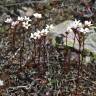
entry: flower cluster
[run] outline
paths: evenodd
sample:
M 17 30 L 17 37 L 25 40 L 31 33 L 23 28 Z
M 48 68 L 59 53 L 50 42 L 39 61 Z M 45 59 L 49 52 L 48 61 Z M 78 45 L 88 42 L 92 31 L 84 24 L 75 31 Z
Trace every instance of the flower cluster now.
M 73 21 L 73 22 L 67 29 L 68 32 L 73 32 L 73 29 L 75 29 L 79 32 L 86 34 L 86 33 L 90 33 L 90 26 L 92 26 L 91 21 L 85 21 L 83 25 L 82 21 L 81 23 L 80 20 L 77 20 Z
M 38 19 L 42 18 L 42 14 L 36 13 L 35 13 L 32 15 L 36 18 L 40 18 Z
M 20 21 L 22 23 L 22 27 L 26 29 L 28 29 L 31 25 L 29 22 L 32 20 L 30 18 L 25 16 L 26 17 L 18 17 L 17 20 L 14 21 L 11 17 L 6 19 L 5 23 L 11 24 L 11 28 L 13 28 L 19 24 L 20 24 Z
M 32 33 L 31 34 L 30 38 L 35 39 L 39 39 L 43 36 L 45 36 L 49 33 L 48 32 L 52 31 L 50 30 L 54 28 L 52 24 L 50 25 L 46 25 L 46 28 L 41 30 L 42 31 L 38 30 L 36 31 L 38 32 Z
M 17 20 L 14 21 L 11 17 L 8 17 L 5 21 L 5 23 L 11 24 L 11 28 L 13 28 L 19 24 L 21 22 L 22 23 L 22 27 L 26 29 L 27 29 L 31 26 L 30 21 L 32 20 L 28 17 L 27 16 L 23 17 L 20 17 L 20 15 L 17 19 Z M 36 18 L 40 18 L 38 19 L 42 18 L 42 14 L 36 13 L 35 13 L 32 15 Z

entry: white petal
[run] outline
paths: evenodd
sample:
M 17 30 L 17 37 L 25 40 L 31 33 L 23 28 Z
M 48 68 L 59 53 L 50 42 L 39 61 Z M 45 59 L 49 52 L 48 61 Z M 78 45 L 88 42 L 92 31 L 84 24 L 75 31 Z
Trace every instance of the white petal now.
M 86 31 L 82 28 L 78 28 L 77 30 L 81 32 L 82 32 Z
M 88 55 L 85 59 L 86 63 L 89 63 L 90 61 L 90 57 Z
M 77 28 L 77 24 L 73 23 L 73 27 L 72 25 L 73 28 Z
M 41 33 L 44 33 L 46 31 L 43 29 L 42 28 Z
M 13 19 L 12 21 L 12 18 L 7 18 L 5 21 L 5 23 L 12 23 Z
M 22 22 L 24 28 L 28 29 L 28 28 L 32 25 L 27 22 L 29 21 L 25 22 Z
M 25 25 L 25 28 L 28 29 L 28 27 L 29 26 Z
M 43 29 L 46 31 L 44 32 L 48 31 L 48 29 Z
M 36 32 L 35 31 L 34 36 L 37 36 L 39 34 Z
M 85 28 L 85 32 L 88 33 L 90 32 L 89 28 Z
M 85 26 L 91 26 L 91 24 L 92 26 L 91 21 L 86 21 L 84 22 Z
M 18 23 L 19 25 L 19 21 L 13 21 L 11 24 L 11 26 L 12 28 L 16 26 Z
M 18 19 L 19 21 L 23 21 L 24 19 L 24 18 L 19 16 Z
M 54 27 L 52 23 L 50 26 L 50 29 L 53 29 Z
M 39 40 L 41 36 L 39 35 L 37 37 Z
M 32 20 L 28 17 L 26 16 L 25 16 L 24 20 L 28 22 Z
M 34 37 L 34 39 L 37 39 L 37 37 Z
M 46 29 L 49 29 L 51 27 L 48 25 L 46 25 Z
M 38 18 L 42 18 L 42 15 L 40 14 L 38 14 Z
M 83 24 L 80 22 L 78 25 L 78 27 L 83 27 Z
M 81 20 L 76 20 L 76 18 L 72 25 L 72 28 L 75 28 L 76 30 L 76 28 L 81 26 L 83 24 L 79 21 Z
M 4 81 L 2 80 L 0 80 L 0 86 L 3 86 L 4 85 Z
M 37 33 L 40 34 L 41 33 L 40 30 L 37 30 Z
M 32 32 L 30 38 L 34 38 L 34 34 Z
M 69 32 L 73 32 L 72 28 L 70 27 L 68 27 L 67 30 Z
M 35 13 L 32 15 L 36 18 L 42 18 L 42 14 L 36 13 Z

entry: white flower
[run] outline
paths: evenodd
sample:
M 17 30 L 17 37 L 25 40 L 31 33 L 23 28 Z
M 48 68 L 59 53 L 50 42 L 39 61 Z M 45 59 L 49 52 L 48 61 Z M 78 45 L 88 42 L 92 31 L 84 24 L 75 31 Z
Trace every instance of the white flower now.
M 45 31 L 43 28 L 40 33 L 42 35 L 44 35 Z
M 45 31 L 44 34 L 47 35 L 49 31 L 48 30 L 48 29 L 43 30 Z
M 89 63 L 91 58 L 88 56 L 85 58 L 85 62 L 88 63 Z
M 42 14 L 36 13 L 35 13 L 32 15 L 36 18 L 42 18 Z
M 36 32 L 35 31 L 34 36 L 37 36 L 39 34 Z
M 53 24 L 49 25 L 46 25 L 46 29 L 50 30 L 53 29 L 54 29 L 54 28 Z
M 39 35 L 38 33 L 37 38 L 40 39 L 41 37 L 40 33 Z
M 32 20 L 28 17 L 26 16 L 25 15 L 24 20 L 28 22 Z
M 35 41 L 36 39 L 38 38 L 34 36 Z
M 34 38 L 34 34 L 32 32 L 30 38 L 34 39 L 32 38 Z
M 70 27 L 68 27 L 67 30 L 67 32 L 73 32 L 72 28 Z
M 13 19 L 12 21 L 12 18 L 7 18 L 5 21 L 5 23 L 12 23 Z
M 85 28 L 85 32 L 88 33 L 90 32 L 89 28 Z
M 84 32 L 85 31 L 84 28 L 78 28 L 77 30 L 81 32 Z
M 78 27 L 82 28 L 83 26 L 84 25 L 80 22 L 79 24 L 78 22 Z
M 0 86 L 3 86 L 4 85 L 4 81 L 2 80 L 0 80 Z
M 14 28 L 18 23 L 19 25 L 19 21 L 13 21 L 11 24 L 11 28 Z
M 25 19 L 22 17 L 18 16 L 18 21 L 23 21 Z
M 40 34 L 42 32 L 39 30 L 37 30 L 37 33 Z
M 75 24 L 77 24 L 77 26 L 80 22 L 80 20 L 76 20 L 75 18 L 75 22 L 74 20 Z
M 85 26 L 91 26 L 91 24 L 92 26 L 91 21 L 86 21 L 84 22 Z
M 38 31 L 33 34 L 32 32 L 30 38 L 36 39 L 40 39 L 42 37 L 40 36 L 47 35 L 49 31 L 47 29 L 43 29 L 40 31 L 41 30 L 36 30 Z
M 41 35 L 37 32 L 35 32 L 34 34 L 34 38 L 35 37 L 38 39 L 40 39 Z
M 24 28 L 27 29 L 32 25 L 27 22 L 29 21 L 25 22 L 22 23 Z
M 46 92 L 46 96 L 49 96 L 51 94 L 48 92 Z
M 72 25 L 72 28 L 76 28 L 75 29 L 81 25 L 80 20 L 76 20 L 76 18 Z
M 41 36 L 46 35 L 47 35 L 49 31 L 47 30 L 49 29 L 42 29 L 40 32 L 39 30 L 37 31 Z
M 85 34 L 90 32 L 89 28 L 84 28 L 86 29 L 82 28 L 78 28 L 77 30 L 80 32 L 84 33 Z

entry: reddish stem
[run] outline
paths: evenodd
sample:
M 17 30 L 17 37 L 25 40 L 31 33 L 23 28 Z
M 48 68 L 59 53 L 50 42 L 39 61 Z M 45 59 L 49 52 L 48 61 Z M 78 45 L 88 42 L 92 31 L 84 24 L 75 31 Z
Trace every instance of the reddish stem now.
M 80 36 L 79 38 L 79 42 L 78 40 L 79 44 L 79 51 L 78 60 L 79 58 L 78 69 L 77 78 L 76 87 L 76 96 L 79 96 L 77 94 L 78 94 L 79 82 L 80 70 L 81 62 L 80 58 L 81 60 L 80 56 L 81 46 Z

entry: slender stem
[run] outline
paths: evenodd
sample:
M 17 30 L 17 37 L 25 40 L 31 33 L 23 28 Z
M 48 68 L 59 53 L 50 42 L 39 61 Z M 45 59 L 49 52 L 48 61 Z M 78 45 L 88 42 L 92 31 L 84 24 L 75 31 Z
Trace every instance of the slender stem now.
M 22 46 L 24 48 L 25 45 L 24 40 L 25 39 L 25 35 L 23 31 L 23 45 Z M 24 31 L 24 30 L 23 30 Z
M 23 49 L 25 45 L 24 40 L 24 32 L 23 35 Z
M 75 43 L 76 33 L 75 33 L 73 45 L 73 49 L 75 45 Z
M 34 56 L 33 51 L 35 53 L 34 49 L 35 51 L 35 41 L 36 40 L 32 39 L 33 46 L 32 51 L 32 59 L 35 65 L 35 54 Z
M 34 38 L 34 63 L 37 63 L 35 62 L 36 60 L 36 40 Z
M 84 57 L 83 58 L 84 47 L 85 41 L 84 43 L 85 36 L 83 36 L 83 46 L 82 44 L 83 48 L 82 53 L 82 58 L 81 67 L 81 72 L 82 70 L 82 66 L 83 68 L 82 64 Z
M 44 60 L 44 66 L 45 64 L 45 60 L 46 56 L 45 58 L 46 49 L 45 44 L 46 42 L 45 37 L 46 39 L 45 35 L 43 40 L 44 42 L 43 49 L 44 47 L 44 58 L 43 56 Z
M 67 47 L 67 42 L 68 36 L 67 38 L 68 35 L 66 33 L 66 45 Z
M 76 88 L 76 96 L 77 96 L 78 92 L 79 85 L 79 81 L 80 71 L 81 62 L 80 58 L 81 60 L 80 55 L 81 47 L 80 36 L 79 38 L 79 42 L 78 40 L 79 44 L 79 51 L 78 60 L 79 58 L 78 69 L 77 77 Z
M 24 45 L 24 39 L 25 39 L 25 36 L 23 31 L 23 42 L 21 41 L 22 42 L 22 45 L 20 50 L 20 68 L 23 62 L 23 50 L 24 50 L 24 46 L 26 46 Z M 24 30 L 23 30 L 24 31 Z
M 85 39 L 84 41 L 85 37 L 84 35 L 83 37 L 83 50 L 84 52 L 84 47 L 85 41 L 84 43 Z
M 41 40 L 38 40 L 39 47 L 38 48 L 38 53 L 39 51 L 38 56 L 38 64 L 40 64 L 40 60 L 41 52 Z
M 20 69 L 23 61 L 23 57 L 22 55 L 23 51 L 23 48 L 21 46 L 20 53 Z
M 68 71 L 66 70 L 67 68 L 67 60 L 66 62 L 67 58 L 67 48 L 66 48 L 65 48 L 64 59 L 64 69 L 65 71 L 64 72 Z M 66 32 L 66 38 L 65 36 L 66 40 L 66 47 L 67 47 L 67 44 L 68 34 Z
M 12 31 L 12 36 L 13 34 L 12 39 L 12 46 L 14 52 L 15 46 L 15 37 L 16 33 L 14 28 Z

